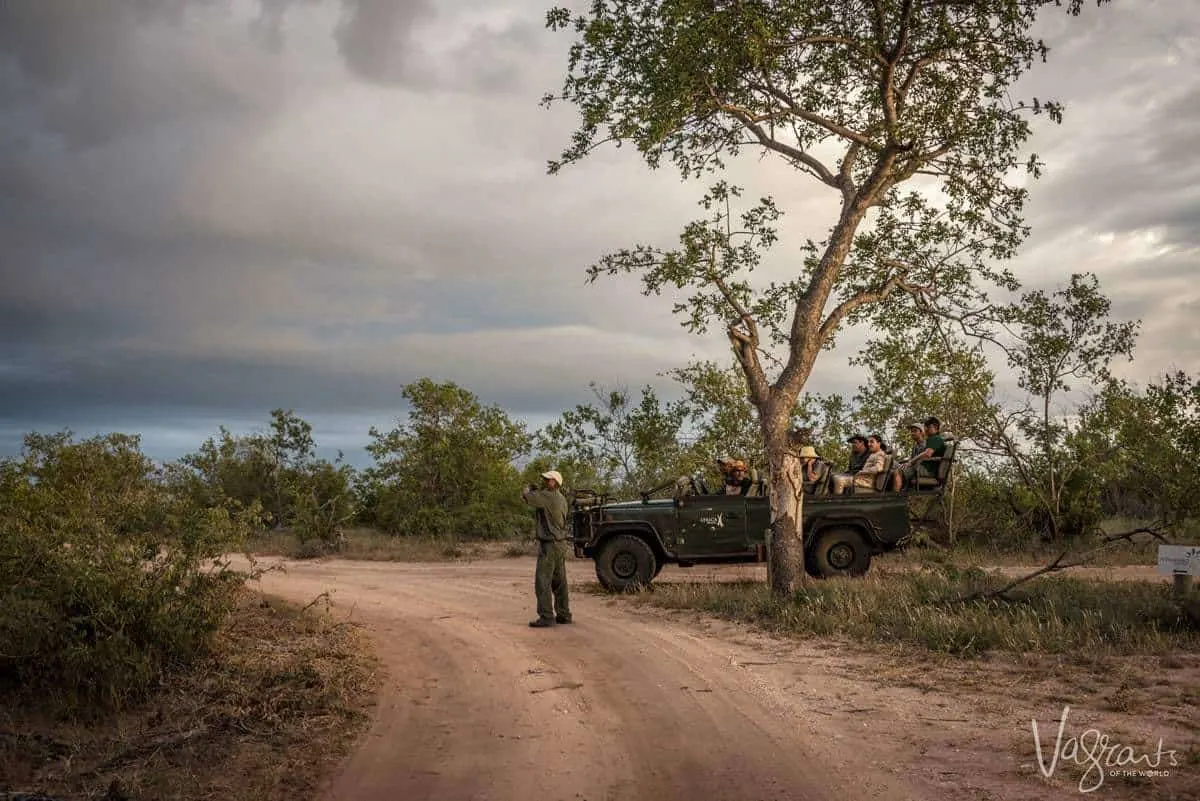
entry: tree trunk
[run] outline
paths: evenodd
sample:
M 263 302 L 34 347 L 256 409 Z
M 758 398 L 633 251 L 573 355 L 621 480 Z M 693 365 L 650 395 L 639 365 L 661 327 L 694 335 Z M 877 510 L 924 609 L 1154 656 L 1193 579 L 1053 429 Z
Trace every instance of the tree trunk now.
M 759 411 L 770 475 L 769 483 L 772 530 L 770 560 L 772 593 L 777 597 L 788 597 L 794 593 L 804 579 L 801 528 L 803 508 L 803 493 L 796 493 L 788 479 L 786 459 L 791 404 L 776 396 Z
M 1043 443 L 1049 489 L 1049 501 L 1048 508 L 1051 540 L 1058 542 L 1060 535 L 1060 525 L 1061 507 L 1059 485 L 1053 451 L 1053 445 L 1050 433 L 1050 393 L 1048 389 L 1043 398 Z

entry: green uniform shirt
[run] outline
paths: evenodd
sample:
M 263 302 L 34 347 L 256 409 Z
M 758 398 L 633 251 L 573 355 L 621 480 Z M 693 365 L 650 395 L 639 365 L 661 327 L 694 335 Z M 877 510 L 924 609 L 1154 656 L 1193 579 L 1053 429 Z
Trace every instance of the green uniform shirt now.
M 940 434 L 934 434 L 927 437 L 924 448 L 933 450 L 931 458 L 941 458 L 945 456 L 946 448 L 946 443 Z M 925 473 L 930 476 L 936 476 L 937 473 L 941 466 L 941 462 L 930 461 L 927 459 L 920 462 L 920 466 Z
M 546 541 L 565 540 L 569 538 L 569 504 L 564 494 L 558 490 L 542 489 L 538 490 L 526 490 L 523 494 L 524 501 L 537 510 L 537 539 Z

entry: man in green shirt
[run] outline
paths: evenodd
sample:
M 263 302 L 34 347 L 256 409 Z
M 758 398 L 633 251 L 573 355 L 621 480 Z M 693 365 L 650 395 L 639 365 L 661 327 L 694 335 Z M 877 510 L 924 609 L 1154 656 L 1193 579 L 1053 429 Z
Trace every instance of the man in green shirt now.
M 919 457 L 920 461 L 918 466 L 926 476 L 935 477 L 942 464 L 938 461 L 927 461 L 931 459 L 943 459 L 946 451 L 946 444 L 940 433 L 940 420 L 932 416 L 924 421 L 926 437 L 923 450 Z
M 543 488 L 527 487 L 522 494 L 524 501 L 534 508 L 537 521 L 536 532 L 539 548 L 535 573 L 535 592 L 538 618 L 530 623 L 530 627 L 545 627 L 572 622 L 569 601 L 566 562 L 570 539 L 569 504 L 561 490 L 562 477 L 559 472 L 552 470 L 542 474 Z

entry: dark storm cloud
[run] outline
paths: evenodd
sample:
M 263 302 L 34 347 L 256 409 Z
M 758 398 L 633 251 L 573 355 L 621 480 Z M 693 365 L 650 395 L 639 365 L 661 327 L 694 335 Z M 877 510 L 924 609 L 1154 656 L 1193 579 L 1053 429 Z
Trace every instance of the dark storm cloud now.
M 403 3 L 392 0 L 344 0 L 344 15 L 337 28 L 335 35 L 339 49 L 348 66 L 359 75 L 369 80 L 390 83 L 402 83 L 410 76 L 414 61 L 413 32 L 416 25 L 433 17 L 434 13 L 430 4 L 421 0 L 407 0 Z
M 0 4 L 0 416 L 0 449 L 25 427 L 153 428 L 165 443 L 172 426 L 188 428 L 189 450 L 221 422 L 262 421 L 275 405 L 328 421 L 343 439 L 403 413 L 400 388 L 421 376 L 457 381 L 515 414 L 545 418 L 588 398 L 587 383 L 673 386 L 655 374 L 696 357 L 728 358 L 722 338 L 688 336 L 669 313 L 671 298 L 643 298 L 633 278 L 584 285 L 584 268 L 605 252 L 646 240 L 670 244 L 682 223 L 696 215 L 696 190 L 663 171 L 651 175 L 627 149 L 550 179 L 544 166 L 569 140 L 575 114 L 538 110 L 539 95 L 560 85 L 567 39 L 541 30 L 546 4 L 529 0 L 243 0 L 30 0 Z M 1190 6 L 1159 3 L 1152 14 L 1117 8 L 1054 24 L 1059 48 L 1042 72 L 1069 104 L 1067 122 L 1043 141 L 1052 170 L 1033 190 L 1034 241 L 1021 269 L 1036 281 L 1080 264 L 1097 266 L 1120 309 L 1156 322 L 1141 344 L 1155 359 L 1173 344 L 1200 351 L 1200 337 L 1175 334 L 1194 317 L 1195 291 L 1180 283 L 1194 266 L 1195 164 L 1188 150 L 1196 112 L 1195 52 L 1183 48 Z M 766 164 L 745 185 L 775 193 L 796 225 L 824 226 L 828 194 Z M 809 389 L 851 392 L 860 381 L 839 352 L 822 358 Z M 861 332 L 845 332 L 843 348 L 861 341 Z M 1155 60 L 1177 52 L 1174 67 Z

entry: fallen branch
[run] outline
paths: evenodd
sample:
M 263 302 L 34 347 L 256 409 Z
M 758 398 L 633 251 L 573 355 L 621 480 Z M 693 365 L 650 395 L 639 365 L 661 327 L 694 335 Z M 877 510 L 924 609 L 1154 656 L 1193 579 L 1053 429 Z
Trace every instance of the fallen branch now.
M 1038 577 L 1085 564 L 1097 555 L 1122 541 L 1131 541 L 1136 534 L 1148 534 L 1165 544 L 1167 540 L 1156 528 L 1139 528 L 1122 533 L 1106 536 L 1100 545 L 1085 552 L 1073 561 L 1063 561 L 1071 551 L 1065 550 L 1052 561 L 1038 570 L 1014 580 L 1002 588 L 985 591 L 977 591 L 957 599 L 958 603 L 997 598 L 1012 601 L 1006 594 L 1011 590 Z
M 317 604 L 320 600 L 325 599 L 331 602 L 331 596 L 329 591 L 324 591 L 315 597 L 307 604 L 302 608 L 301 613 L 305 612 L 312 607 Z

